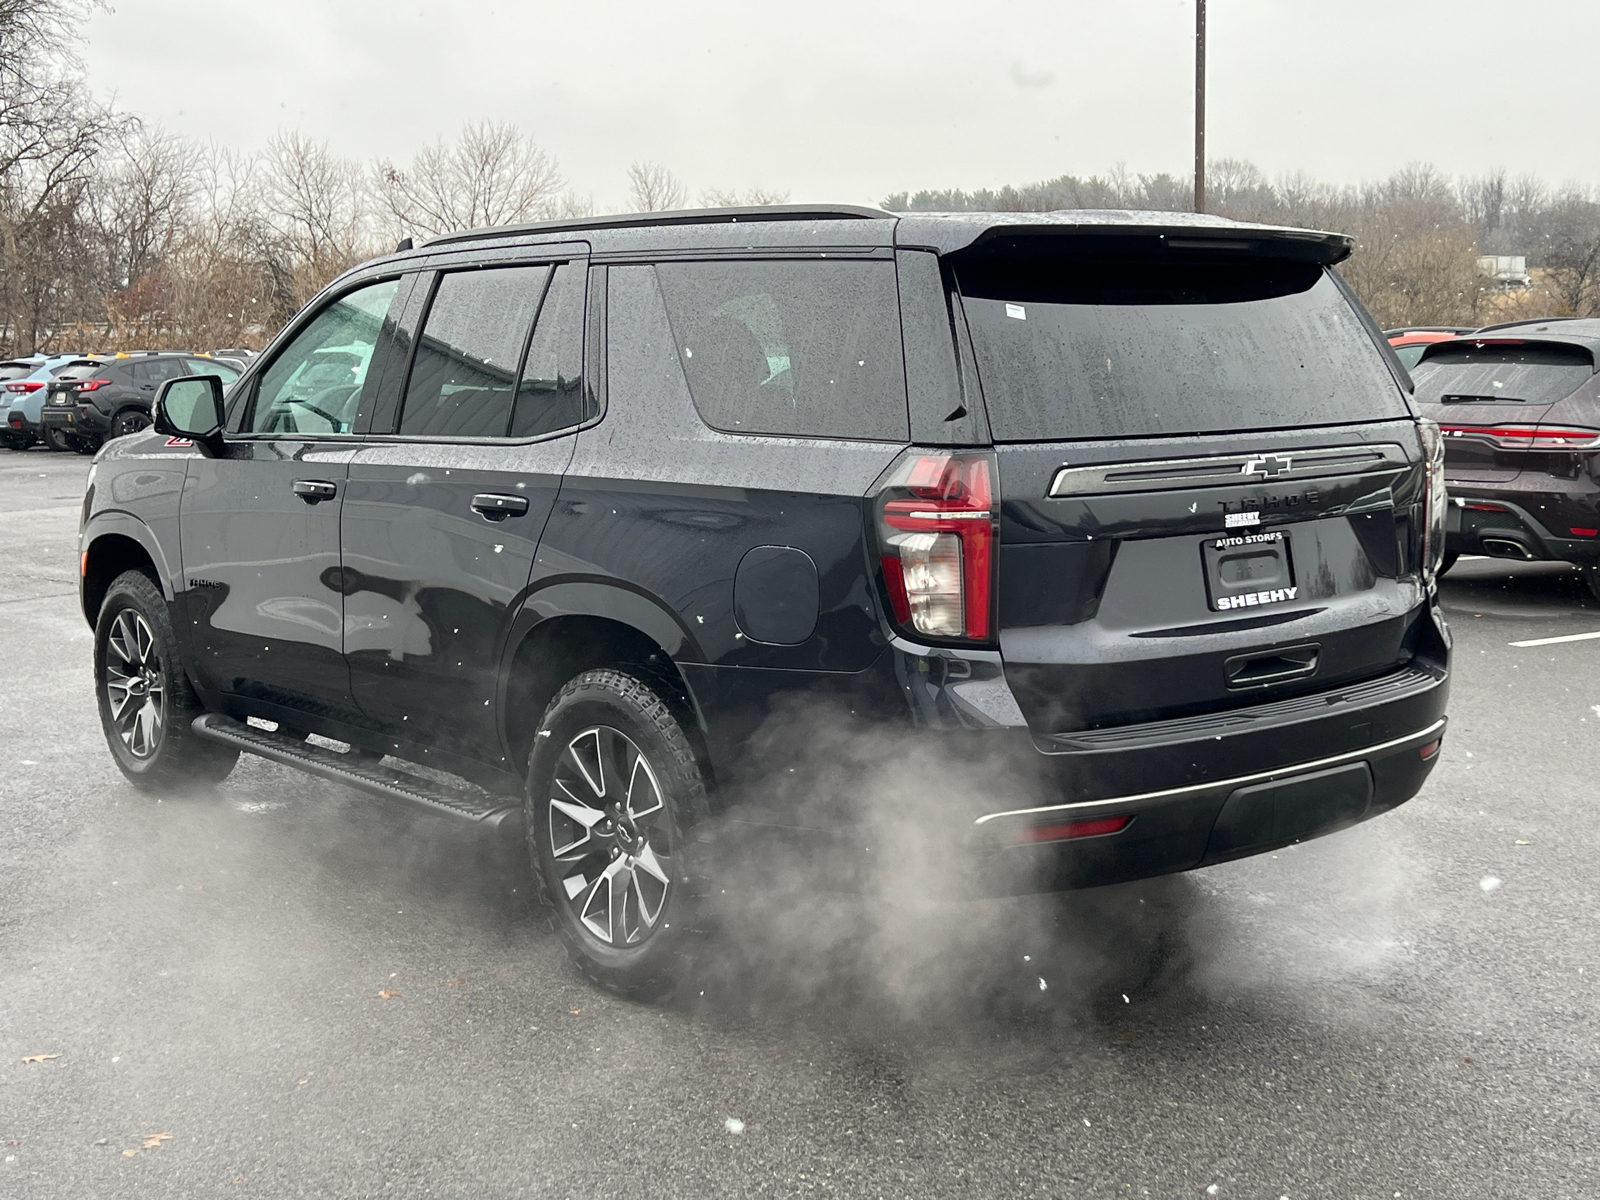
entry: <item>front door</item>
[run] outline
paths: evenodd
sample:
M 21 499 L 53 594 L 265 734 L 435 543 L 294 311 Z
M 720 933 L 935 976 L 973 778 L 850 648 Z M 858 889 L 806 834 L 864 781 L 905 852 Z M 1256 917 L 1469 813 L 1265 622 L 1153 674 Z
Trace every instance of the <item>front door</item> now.
M 376 375 L 368 370 L 380 345 L 384 320 L 397 292 L 397 280 L 365 285 L 338 297 L 313 316 L 252 381 L 221 458 L 199 457 L 190 464 L 180 511 L 185 613 L 201 683 L 216 690 L 336 718 L 353 711 L 343 651 L 344 604 L 339 552 L 340 514 L 355 444 L 349 432 Z
M 432 290 L 398 413 L 370 434 L 352 462 L 341 524 L 346 648 L 354 699 L 364 713 L 400 738 L 493 762 L 499 760 L 496 681 L 510 628 L 527 587 L 535 552 L 571 454 L 580 417 L 585 263 L 574 261 L 443 272 L 426 284 Z

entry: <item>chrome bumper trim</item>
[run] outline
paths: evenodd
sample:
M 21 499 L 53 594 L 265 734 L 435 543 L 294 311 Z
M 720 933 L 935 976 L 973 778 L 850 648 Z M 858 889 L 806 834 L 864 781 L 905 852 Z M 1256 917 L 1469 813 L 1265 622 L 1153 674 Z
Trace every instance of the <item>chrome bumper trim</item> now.
M 1447 718 L 1442 717 L 1425 729 L 1388 741 L 1330 757 L 1293 764 L 1243 776 L 1144 793 L 991 813 L 977 818 L 973 825 L 980 826 L 997 819 L 1089 810 L 1144 802 L 1168 800 L 1199 793 L 1234 790 L 1239 787 L 1326 768 L 1403 747 L 1410 743 L 1424 743 L 1447 726 Z

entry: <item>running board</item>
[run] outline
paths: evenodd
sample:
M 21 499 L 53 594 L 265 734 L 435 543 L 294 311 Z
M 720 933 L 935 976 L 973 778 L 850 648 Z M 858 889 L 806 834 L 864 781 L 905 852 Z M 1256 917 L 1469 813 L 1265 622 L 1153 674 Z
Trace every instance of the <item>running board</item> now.
M 415 775 L 370 762 L 352 761 L 347 755 L 273 731 L 263 730 L 222 714 L 208 713 L 193 720 L 192 727 L 197 736 L 378 795 L 407 802 L 475 824 L 510 840 L 520 841 L 525 830 L 522 803 L 469 788 L 453 789 Z

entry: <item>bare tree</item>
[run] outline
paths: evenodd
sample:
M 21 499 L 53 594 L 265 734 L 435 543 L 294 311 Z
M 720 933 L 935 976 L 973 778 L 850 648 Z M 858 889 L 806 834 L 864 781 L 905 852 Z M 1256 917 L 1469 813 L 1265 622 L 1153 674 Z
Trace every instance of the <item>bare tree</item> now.
M 373 254 L 375 249 L 369 227 L 366 171 L 359 162 L 334 156 L 325 142 L 318 143 L 297 132 L 278 133 L 269 143 L 260 163 L 260 195 L 273 235 L 262 248 L 279 259 L 275 267 L 289 316 L 339 274 Z
M 707 208 L 775 205 L 786 203 L 789 197 L 789 192 L 778 192 L 758 187 L 752 187 L 741 194 L 735 190 L 711 189 L 702 192 L 700 199 L 701 206 Z
M 558 207 L 563 183 L 554 160 L 522 132 L 508 125 L 485 122 L 467 126 L 452 145 L 442 141 L 420 151 L 404 171 L 385 159 L 375 169 L 375 188 L 399 236 L 434 236 L 451 231 L 537 220 L 547 217 Z
M 638 212 L 656 212 L 683 208 L 688 194 L 682 184 L 672 172 L 662 165 L 646 161 L 635 161 L 630 165 L 628 173 L 632 201 Z

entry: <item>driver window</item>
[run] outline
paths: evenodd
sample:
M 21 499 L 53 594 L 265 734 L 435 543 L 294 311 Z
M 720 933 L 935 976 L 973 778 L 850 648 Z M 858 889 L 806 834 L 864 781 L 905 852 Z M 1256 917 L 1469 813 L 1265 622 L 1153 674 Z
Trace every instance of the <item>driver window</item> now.
M 387 280 L 347 293 L 322 310 L 275 358 L 261 374 L 254 407 L 240 432 L 324 435 L 348 433 L 352 428 L 382 326 L 398 287 L 398 280 Z

